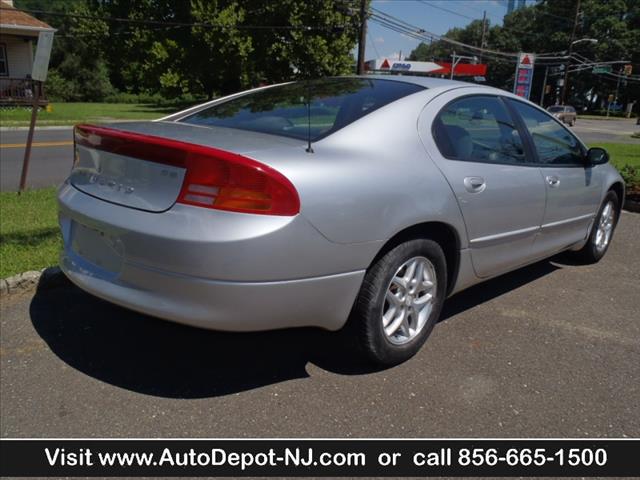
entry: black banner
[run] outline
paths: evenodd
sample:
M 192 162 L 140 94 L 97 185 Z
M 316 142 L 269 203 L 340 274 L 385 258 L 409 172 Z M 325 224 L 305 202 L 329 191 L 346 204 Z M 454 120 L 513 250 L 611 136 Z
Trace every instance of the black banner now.
M 363 440 L 291 440 L 237 440 L 160 440 L 32 440 L 4 439 L 0 441 L 0 476 L 56 477 L 91 476 L 204 476 L 212 477 L 275 476 L 299 477 L 306 476 L 342 477 L 375 476 L 403 477 L 446 476 L 530 476 L 577 477 L 602 476 L 640 477 L 640 440 L 533 440 L 479 440 Z

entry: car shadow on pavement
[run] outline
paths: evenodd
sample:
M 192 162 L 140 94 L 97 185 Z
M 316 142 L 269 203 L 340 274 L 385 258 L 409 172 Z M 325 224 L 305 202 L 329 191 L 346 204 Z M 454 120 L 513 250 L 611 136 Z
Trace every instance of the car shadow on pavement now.
M 53 288 L 38 289 L 30 305 L 30 316 L 36 331 L 58 357 L 70 366 L 94 378 L 122 388 L 149 395 L 171 398 L 203 398 L 227 395 L 293 379 L 309 377 L 305 367 L 309 362 L 334 373 L 351 375 L 375 372 L 376 368 L 357 360 L 347 336 L 310 328 L 253 333 L 232 333 L 209 331 L 163 321 L 118 307 L 86 293 L 64 279 Z M 445 321 L 462 312 L 546 275 L 559 268 L 547 260 L 486 282 L 455 295 L 446 302 L 441 319 Z

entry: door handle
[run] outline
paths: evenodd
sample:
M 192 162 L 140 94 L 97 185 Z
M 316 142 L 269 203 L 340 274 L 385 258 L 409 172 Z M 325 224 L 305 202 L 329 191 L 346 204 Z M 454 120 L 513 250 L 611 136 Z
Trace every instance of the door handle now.
M 484 178 L 476 176 L 472 176 L 470 177 L 465 177 L 463 182 L 466 189 L 468 191 L 471 193 L 479 193 L 485 190 L 486 186 L 486 182 L 485 182 Z
M 555 188 L 559 186 L 560 184 L 560 179 L 556 176 L 550 175 L 552 176 L 546 176 L 546 180 L 549 186 L 553 188 Z

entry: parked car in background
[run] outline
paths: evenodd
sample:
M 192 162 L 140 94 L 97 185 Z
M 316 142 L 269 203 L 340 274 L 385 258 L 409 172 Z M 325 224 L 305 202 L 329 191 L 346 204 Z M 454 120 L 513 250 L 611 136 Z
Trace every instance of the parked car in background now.
M 62 270 L 78 287 L 116 304 L 165 319 L 210 329 L 248 331 L 304 326 L 338 330 L 346 326 L 356 346 L 374 362 L 389 366 L 414 356 L 434 328 L 446 297 L 480 282 L 569 249 L 586 262 L 600 261 L 610 244 L 624 195 L 624 183 L 602 148 L 588 148 L 559 121 L 534 104 L 502 90 L 449 80 L 406 76 L 355 76 L 296 82 L 261 88 L 219 99 L 152 122 L 130 122 L 106 126 L 82 125 L 75 128 L 75 160 L 70 176 L 58 193 L 60 227 L 63 235 Z
M 577 114 L 575 108 L 571 106 L 554 105 L 547 108 L 547 111 L 564 123 L 574 127 L 577 119 Z

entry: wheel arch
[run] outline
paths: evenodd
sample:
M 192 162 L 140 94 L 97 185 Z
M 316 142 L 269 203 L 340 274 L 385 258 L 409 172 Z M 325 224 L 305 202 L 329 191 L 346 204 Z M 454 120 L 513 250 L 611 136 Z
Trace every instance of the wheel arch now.
M 607 191 L 612 191 L 617 194 L 618 200 L 618 204 L 616 213 L 618 218 L 624 202 L 624 195 L 625 189 L 623 183 L 618 181 L 613 183 L 608 189 Z
M 445 257 L 447 269 L 447 296 L 451 293 L 456 283 L 458 275 L 460 263 L 460 236 L 454 227 L 444 222 L 438 221 L 427 221 L 407 227 L 398 232 L 388 239 L 371 262 L 370 267 L 380 258 L 397 246 L 407 241 L 420 238 L 426 238 L 437 242 L 443 250 Z

